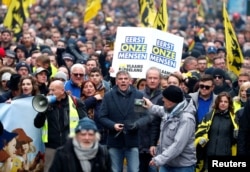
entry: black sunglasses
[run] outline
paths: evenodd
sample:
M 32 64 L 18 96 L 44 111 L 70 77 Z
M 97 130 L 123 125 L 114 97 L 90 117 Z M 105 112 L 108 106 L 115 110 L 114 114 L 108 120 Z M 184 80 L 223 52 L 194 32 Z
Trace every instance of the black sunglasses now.
M 72 73 L 75 77 L 79 77 L 77 76 L 83 77 L 84 75 L 85 74 L 76 73 Z
M 211 87 L 212 86 L 202 85 L 203 84 L 199 85 L 200 90 L 201 89 L 202 89 L 206 88 L 204 89 L 209 90 Z
M 214 79 L 219 78 L 217 79 L 222 79 L 222 76 L 218 75 L 216 75 L 215 74 Z

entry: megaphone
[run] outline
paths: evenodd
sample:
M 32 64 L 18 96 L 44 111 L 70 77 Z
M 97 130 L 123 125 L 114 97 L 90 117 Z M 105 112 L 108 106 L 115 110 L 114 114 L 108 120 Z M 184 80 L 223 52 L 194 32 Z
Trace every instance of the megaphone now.
M 49 105 L 50 104 L 55 102 L 56 100 L 56 96 L 52 95 L 47 96 L 41 95 L 37 95 L 33 97 L 32 101 L 32 105 L 35 111 L 36 110 L 38 112 L 42 112 L 46 111 Z

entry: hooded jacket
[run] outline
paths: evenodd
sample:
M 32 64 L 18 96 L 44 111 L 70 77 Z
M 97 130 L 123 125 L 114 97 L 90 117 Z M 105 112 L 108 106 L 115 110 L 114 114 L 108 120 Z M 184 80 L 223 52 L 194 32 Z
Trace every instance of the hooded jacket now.
M 195 121 L 195 117 L 196 109 L 192 101 L 188 102 L 185 98 L 184 100 L 176 105 L 170 113 L 166 111 L 163 106 L 154 105 L 149 109 L 149 113 L 161 116 L 162 120 L 161 125 L 161 130 L 159 143 L 157 155 L 153 159 L 153 160 L 157 166 L 167 165 L 173 167 L 185 167 L 193 165 L 196 163 L 196 150 L 194 145 L 195 135 L 195 128 L 196 124 Z

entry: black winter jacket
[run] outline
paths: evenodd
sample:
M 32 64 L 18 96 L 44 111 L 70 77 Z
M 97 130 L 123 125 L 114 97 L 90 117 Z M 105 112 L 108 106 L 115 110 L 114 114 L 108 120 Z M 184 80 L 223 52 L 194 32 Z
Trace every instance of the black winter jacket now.
M 250 99 L 248 99 L 246 104 L 245 104 L 243 112 L 241 118 L 240 116 L 239 129 L 238 137 L 237 148 L 237 155 L 242 156 L 250 156 L 250 112 L 249 114 L 250 108 Z
M 46 118 L 48 122 L 48 142 L 44 145 L 49 148 L 55 149 L 63 145 L 66 141 L 70 132 L 69 127 L 69 103 L 68 96 L 66 96 L 66 98 L 49 105 L 48 109 L 44 112 L 38 113 L 34 119 L 34 123 L 35 127 L 40 128 L 44 126 L 45 122 Z M 85 104 L 79 99 L 76 98 L 75 101 L 77 111 L 80 119 L 87 116 Z
M 131 85 L 129 91 L 125 94 L 123 94 L 119 91 L 117 86 L 114 86 L 111 91 L 106 93 L 102 101 L 101 108 L 101 112 L 99 118 L 100 123 L 107 129 L 109 130 L 107 141 L 107 146 L 112 147 L 120 148 L 124 148 L 139 147 L 139 137 L 138 128 L 140 128 L 148 123 L 148 120 L 151 120 L 149 116 L 143 112 L 135 112 L 136 107 L 135 103 L 135 99 L 142 99 L 143 95 L 142 93 L 132 86 Z M 113 128 L 116 123 L 124 124 L 124 128 L 123 132 L 119 133 Z M 135 122 L 137 125 L 137 129 L 129 132 L 126 128 L 126 124 L 130 124 Z
M 72 139 L 69 139 L 64 146 L 61 147 L 57 149 L 53 162 L 49 170 L 49 172 L 81 172 L 83 171 L 81 167 L 80 163 L 77 157 L 73 148 L 73 143 Z M 98 151 L 96 157 L 90 160 L 92 169 L 91 172 L 111 172 L 111 162 L 110 157 L 108 153 L 107 147 L 103 146 L 104 145 L 99 145 Z
M 150 146 L 156 146 L 159 138 L 160 130 L 161 117 L 157 116 L 153 116 L 153 117 L 152 121 L 148 121 L 150 122 L 139 130 L 140 140 L 140 152 L 145 152 L 149 153 L 149 150 Z M 141 92 L 143 92 L 143 96 L 149 99 L 153 104 L 157 104 L 158 105 L 159 100 L 162 100 L 162 92 L 160 88 L 155 89 L 153 92 L 146 86 L 146 88 Z

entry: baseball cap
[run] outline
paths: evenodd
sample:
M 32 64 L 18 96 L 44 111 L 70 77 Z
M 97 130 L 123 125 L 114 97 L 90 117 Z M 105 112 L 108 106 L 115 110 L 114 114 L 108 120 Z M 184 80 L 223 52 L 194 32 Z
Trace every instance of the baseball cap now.
M 6 56 L 11 58 L 15 58 L 15 52 L 11 50 L 6 50 L 5 54 Z
M 216 54 L 217 53 L 217 49 L 215 47 L 211 46 L 209 48 L 208 46 L 207 53 L 209 54 L 213 54 L 211 53 Z
M 36 75 L 44 71 L 48 74 L 48 70 L 46 70 L 46 69 L 42 67 L 38 67 L 35 72 L 35 76 Z
M 53 55 L 53 53 L 51 49 L 47 48 L 44 49 L 40 52 L 43 54 L 47 53 L 49 55 Z
M 6 72 L 2 74 L 1 81 L 9 81 L 11 77 L 11 73 L 7 72 Z
M 74 56 L 68 53 L 65 53 L 62 55 L 63 59 L 68 59 L 74 61 Z

